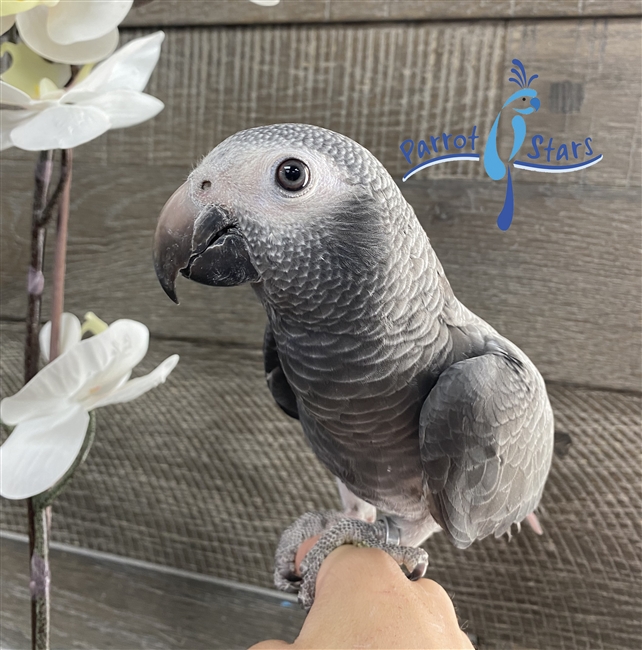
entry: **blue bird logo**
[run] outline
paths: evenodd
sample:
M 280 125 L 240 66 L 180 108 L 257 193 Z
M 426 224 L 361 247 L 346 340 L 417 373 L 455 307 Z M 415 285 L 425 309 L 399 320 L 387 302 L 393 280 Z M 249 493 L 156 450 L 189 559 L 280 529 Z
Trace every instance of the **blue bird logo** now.
M 502 180 L 507 173 L 507 185 L 504 205 L 498 217 L 497 224 L 500 229 L 504 231 L 510 227 L 513 218 L 514 206 L 512 183 L 509 164 L 517 154 L 523 143 L 526 135 L 526 124 L 523 116 L 537 111 L 540 107 L 540 101 L 537 96 L 537 91 L 529 87 L 531 82 L 539 76 L 536 74 L 527 79 L 525 68 L 521 60 L 515 59 L 511 62 L 516 66 L 510 69 L 515 76 L 510 76 L 509 81 L 517 84 L 521 88 L 511 95 L 503 105 L 493 124 L 485 144 L 483 156 L 484 168 L 489 177 L 494 180 Z M 504 162 L 500 158 L 497 147 L 497 132 L 500 118 L 503 112 L 508 109 L 515 113 L 511 121 L 513 132 L 513 145 L 508 161 Z

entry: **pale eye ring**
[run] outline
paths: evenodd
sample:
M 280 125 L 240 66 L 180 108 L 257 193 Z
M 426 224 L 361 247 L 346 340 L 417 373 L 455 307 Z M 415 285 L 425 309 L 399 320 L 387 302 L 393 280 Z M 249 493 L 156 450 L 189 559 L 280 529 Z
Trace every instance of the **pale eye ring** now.
M 308 185 L 310 177 L 310 172 L 308 166 L 303 162 L 297 159 L 292 158 L 286 160 L 279 164 L 276 173 L 276 179 L 280 186 L 286 190 L 292 192 L 300 191 Z

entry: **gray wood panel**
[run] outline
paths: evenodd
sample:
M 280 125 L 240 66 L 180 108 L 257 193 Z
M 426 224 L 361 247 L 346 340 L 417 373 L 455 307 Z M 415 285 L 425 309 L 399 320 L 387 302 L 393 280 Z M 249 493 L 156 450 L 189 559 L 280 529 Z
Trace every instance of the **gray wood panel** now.
M 97 411 L 97 436 L 88 457 L 54 507 L 53 540 L 264 587 L 272 587 L 273 555 L 281 532 L 303 512 L 316 509 L 337 509 L 340 503 L 334 480 L 313 454 L 302 433 L 299 422 L 285 415 L 274 402 L 265 380 L 260 349 L 218 345 L 211 341 L 183 341 L 152 336 L 148 353 L 133 373 L 136 377 L 148 372 L 173 353 L 181 359 L 166 383 L 132 402 L 108 407 Z M 0 322 L 0 396 L 12 395 L 22 386 L 23 324 Z M 3 499 L 0 503 L 0 528 L 24 533 L 25 503 Z M 0 426 L 0 442 L 9 434 L 6 427 Z
M 380 21 L 512 18 L 589 17 L 597 16 L 639 15 L 642 8 L 638 0 L 594 0 L 587 2 L 572 0 L 455 0 L 282 0 L 278 6 L 270 8 L 257 7 L 246 0 L 158 0 L 153 3 L 131 11 L 126 20 L 125 25 L 149 26 L 164 25 L 205 25 L 267 23 L 363 22 Z
M 420 138 L 436 129 L 469 128 L 489 129 L 501 98 L 501 78 L 506 30 L 503 22 L 477 24 L 357 26 L 292 26 L 168 29 L 159 63 L 147 90 L 164 101 L 167 107 L 157 118 L 139 127 L 112 132 L 77 150 L 77 159 L 108 164 L 120 164 L 137 160 L 144 164 L 190 166 L 224 138 L 244 128 L 278 122 L 307 122 L 333 129 L 354 138 L 372 150 L 392 172 L 399 175 L 408 168 L 398 146 L 406 137 Z M 452 169 L 433 169 L 436 176 L 480 174 L 479 168 Z M 462 57 L 466 51 L 474 52 L 480 66 L 465 66 Z M 123 42 L 140 35 L 141 31 L 123 31 Z M 12 150 L 2 157 L 24 158 L 26 154 Z M 465 93 L 466 107 L 460 102 Z
M 639 21 L 586 20 L 582 21 L 534 21 L 509 23 L 506 42 L 505 71 L 510 69 L 510 62 L 515 56 L 524 62 L 528 74 L 540 74 L 531 86 L 537 90 L 542 102 L 540 110 L 526 118 L 528 131 L 526 141 L 518 157 L 527 161 L 526 153 L 534 153 L 530 140 L 534 134 L 543 134 L 546 145 L 551 137 L 555 148 L 566 143 L 571 163 L 582 161 L 582 154 L 577 161 L 572 156 L 572 140 L 582 144 L 586 137 L 591 137 L 594 154 L 604 154 L 604 159 L 595 166 L 581 172 L 548 175 L 546 182 L 577 183 L 582 185 L 607 184 L 626 187 L 639 186 L 642 181 L 642 26 Z M 503 74 L 502 99 L 511 95 L 518 87 Z M 503 120 L 503 142 L 512 143 L 509 120 Z M 528 181 L 541 182 L 540 174 L 525 172 Z M 569 164 L 564 160 L 555 161 L 556 152 L 551 152 L 553 164 Z M 543 157 L 532 162 L 547 162 Z
M 281 638 L 292 642 L 297 635 L 305 616 L 300 608 L 276 591 L 271 595 L 243 590 L 194 576 L 169 573 L 97 556 L 87 556 L 65 550 L 53 550 L 51 554 L 52 586 L 52 649 L 108 649 L 121 650 L 137 648 L 157 649 L 200 648 L 227 650 L 242 650 L 259 641 L 272 638 Z M 0 614 L 0 646 L 17 650 L 31 648 L 29 615 L 30 608 L 27 543 L 0 537 L 2 607 Z
M 342 132 L 367 146 L 397 179 L 410 168 L 398 147 L 407 137 L 417 141 L 444 133 L 468 135 L 475 124 L 479 151 L 504 100 L 517 88 L 507 81 L 513 57 L 523 58 L 529 72 L 541 75 L 535 84 L 543 104 L 539 112 L 528 117 L 527 153 L 531 136 L 539 132 L 554 139 L 555 147 L 592 136 L 594 149 L 605 156 L 604 161 L 582 173 L 547 175 L 546 183 L 629 186 L 640 186 L 641 36 L 639 20 L 508 21 L 366 25 L 298 26 L 168 29 L 160 62 L 148 90 L 163 100 L 167 107 L 157 118 L 138 127 L 112 132 L 77 150 L 77 161 L 114 165 L 126 164 L 191 166 L 224 138 L 244 128 L 276 122 L 309 122 Z M 485 177 L 483 167 L 478 161 L 443 164 L 420 173 L 433 179 Z M 510 148 L 512 140 L 510 120 L 503 120 L 502 143 Z M 27 159 L 28 154 L 11 149 L 2 156 L 8 160 Z M 541 174 L 523 173 L 521 182 L 542 183 Z M 126 29 L 123 41 L 143 33 Z
M 520 175 L 515 182 L 516 219 L 510 230 L 503 234 L 494 224 L 504 198 L 504 186 L 488 181 L 431 180 L 417 176 L 401 187 L 425 227 L 459 299 L 519 345 L 532 357 L 547 379 L 622 389 L 640 389 L 640 292 L 642 273 L 639 249 L 641 226 L 639 189 L 522 184 Z M 177 289 L 183 304 L 176 308 L 164 295 L 155 278 L 151 260 L 151 239 L 159 209 L 189 171 L 185 168 L 155 167 L 105 167 L 82 163 L 74 172 L 67 283 L 67 308 L 81 315 L 90 309 L 108 320 L 126 316 L 145 321 L 156 335 L 260 347 L 265 316 L 249 287 L 215 289 L 180 280 Z M 13 319 L 23 318 L 25 308 L 25 278 L 31 198 L 31 169 L 29 165 L 4 163 L 1 167 L 3 181 L 1 247 L 2 317 Z

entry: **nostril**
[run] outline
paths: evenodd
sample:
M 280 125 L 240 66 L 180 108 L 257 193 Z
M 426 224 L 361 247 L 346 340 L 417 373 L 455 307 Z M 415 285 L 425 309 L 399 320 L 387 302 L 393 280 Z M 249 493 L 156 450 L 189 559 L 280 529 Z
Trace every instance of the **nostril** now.
M 212 184 L 211 181 L 207 180 L 204 180 L 201 184 L 201 188 L 202 190 L 206 190 L 210 189 Z

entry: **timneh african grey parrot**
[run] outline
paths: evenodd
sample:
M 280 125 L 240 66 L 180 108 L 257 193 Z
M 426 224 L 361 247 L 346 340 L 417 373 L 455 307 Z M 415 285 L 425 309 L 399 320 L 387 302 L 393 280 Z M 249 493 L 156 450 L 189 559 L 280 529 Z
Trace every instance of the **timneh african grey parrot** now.
M 491 534 L 498 537 L 526 519 L 538 530 L 534 511 L 541 498 L 553 453 L 553 416 L 542 375 L 522 351 L 458 301 L 420 223 L 383 165 L 364 147 L 340 134 L 308 124 L 281 124 L 250 129 L 231 136 L 210 152 L 164 206 L 154 238 L 155 271 L 166 293 L 176 302 L 175 281 L 178 273 L 194 281 L 219 287 L 250 283 L 268 314 L 263 347 L 267 384 L 279 408 L 299 422 L 314 453 L 336 478 L 345 512 L 307 512 L 283 533 L 276 554 L 275 583 L 283 590 L 295 592 L 306 609 L 313 603 L 316 574 L 324 558 L 337 546 L 349 542 L 381 548 L 405 566 L 412 580 L 425 575 L 429 556 L 419 545 L 440 528 L 460 550 Z M 293 560 L 302 540 L 321 533 L 296 575 Z

